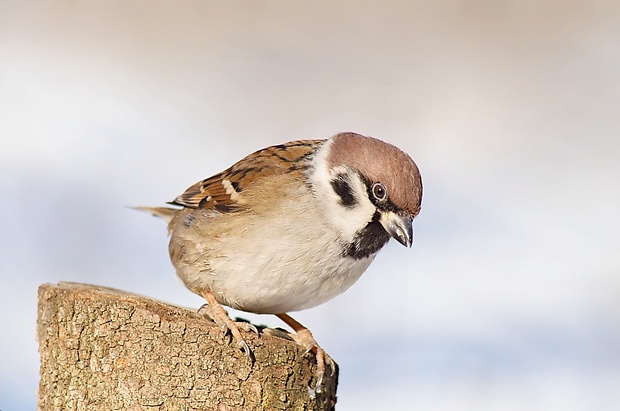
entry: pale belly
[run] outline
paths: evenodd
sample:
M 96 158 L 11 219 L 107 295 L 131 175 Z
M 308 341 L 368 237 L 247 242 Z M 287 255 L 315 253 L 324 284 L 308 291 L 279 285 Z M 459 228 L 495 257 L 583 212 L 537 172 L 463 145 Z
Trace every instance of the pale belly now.
M 217 240 L 210 239 L 198 242 L 186 240 L 181 232 L 171 237 L 171 249 L 175 247 L 182 249 L 183 257 L 175 263 L 178 275 L 191 290 L 199 294 L 200 290 L 209 289 L 221 304 L 248 312 L 272 314 L 303 310 L 323 303 L 344 292 L 355 283 L 376 256 L 360 259 L 342 256 L 342 247 L 335 233 L 307 225 L 305 230 L 294 232 L 281 232 L 265 231 L 271 234 L 256 242 L 257 235 L 251 231 L 259 231 L 262 227 L 245 227 L 243 235 L 220 236 Z
M 313 203 L 316 199 L 305 190 L 300 190 L 299 195 L 281 194 L 284 203 L 278 208 L 267 208 L 255 213 L 228 215 L 199 210 L 184 210 L 178 214 L 179 220 L 174 222 L 170 243 L 171 257 L 179 276 L 189 289 L 199 294 L 201 290 L 210 290 L 221 304 L 249 312 L 274 314 L 307 309 L 323 303 L 344 292 L 355 283 L 376 256 L 358 259 L 342 255 L 348 240 L 343 240 L 343 234 L 322 212 L 322 207 Z
M 344 292 L 357 281 L 370 264 L 372 258 L 357 260 L 339 257 L 335 260 L 317 258 L 313 260 L 303 259 L 255 259 L 253 263 L 243 266 L 237 265 L 233 271 L 228 267 L 227 275 L 218 276 L 210 284 L 212 290 L 224 304 L 241 310 L 258 313 L 283 313 L 307 309 L 321 304 Z
M 195 290 L 205 288 L 211 291 L 220 303 L 240 310 L 257 313 L 271 314 L 302 310 L 319 305 L 344 292 L 355 283 L 373 260 L 374 256 L 359 260 L 347 257 L 342 257 L 333 250 L 326 250 L 325 244 L 319 248 L 316 243 L 306 244 L 304 250 L 294 247 L 281 247 L 273 243 L 242 255 L 213 257 L 209 259 L 209 268 L 198 271 L 192 269 L 179 271 L 179 275 L 190 288 Z

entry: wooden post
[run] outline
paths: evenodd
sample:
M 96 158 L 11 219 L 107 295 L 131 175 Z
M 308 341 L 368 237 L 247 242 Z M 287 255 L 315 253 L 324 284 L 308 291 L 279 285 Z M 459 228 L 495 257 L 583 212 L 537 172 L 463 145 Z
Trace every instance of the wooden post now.
M 249 332 L 243 334 L 255 357 L 253 364 L 214 323 L 193 311 L 113 289 L 72 283 L 60 283 L 59 285 L 45 284 L 39 288 L 38 313 L 38 336 L 41 358 L 41 376 L 39 394 L 39 410 L 212 410 L 217 411 L 258 410 L 333 410 L 336 399 L 337 371 L 333 377 L 326 373 L 322 393 L 314 395 L 310 387 L 314 387 L 316 365 L 313 353 L 303 356 L 304 348 L 266 328 L 259 337 Z

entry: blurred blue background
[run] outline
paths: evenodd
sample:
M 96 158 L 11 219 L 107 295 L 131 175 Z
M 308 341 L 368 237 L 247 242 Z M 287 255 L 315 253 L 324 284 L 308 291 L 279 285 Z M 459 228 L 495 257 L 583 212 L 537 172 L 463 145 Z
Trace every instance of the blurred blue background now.
M 338 410 L 618 410 L 620 395 L 620 3 L 611 1 L 454 1 L 386 1 L 367 4 L 354 1 L 287 2 L 283 1 L 146 1 L 41 2 L 0 0 L 0 115 L 1 269 L 0 410 L 35 409 L 39 359 L 35 338 L 37 286 L 46 282 L 73 281 L 109 286 L 195 308 L 203 303 L 178 281 L 168 260 L 165 223 L 125 206 L 164 204 L 195 182 L 216 173 L 257 148 L 294 139 L 327 137 L 347 129 L 387 140 L 411 154 L 422 171 L 425 187 L 423 209 L 415 224 L 416 241 L 411 251 L 392 242 L 353 288 L 331 302 L 296 315 L 341 366 Z M 243 315 L 261 324 L 281 326 L 276 317 Z

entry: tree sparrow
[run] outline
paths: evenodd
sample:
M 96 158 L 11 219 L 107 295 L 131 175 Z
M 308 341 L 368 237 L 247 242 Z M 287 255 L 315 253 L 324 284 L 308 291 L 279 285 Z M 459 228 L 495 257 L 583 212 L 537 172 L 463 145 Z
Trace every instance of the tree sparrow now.
M 390 237 L 410 248 L 413 241 L 412 221 L 421 209 L 422 183 L 417 166 L 409 156 L 398 148 L 377 139 L 348 132 L 323 140 L 299 140 L 265 148 L 247 156 L 224 171 L 193 185 L 170 203 L 181 208 L 141 208 L 168 221 L 170 257 L 179 277 L 190 290 L 206 299 L 213 319 L 226 330 L 230 330 L 234 340 L 249 355 L 250 351 L 235 322 L 228 317 L 222 305 L 248 312 L 277 315 L 296 332 L 295 341 L 316 353 L 317 365 L 316 390 L 320 391 L 326 363 L 334 370 L 334 364 L 316 342 L 309 330 L 285 313 L 314 307 L 339 295 L 355 283 Z

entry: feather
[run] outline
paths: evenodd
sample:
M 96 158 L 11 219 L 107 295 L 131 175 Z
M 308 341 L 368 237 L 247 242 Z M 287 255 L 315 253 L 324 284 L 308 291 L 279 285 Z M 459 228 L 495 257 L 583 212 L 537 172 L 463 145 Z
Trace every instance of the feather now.
M 141 207 L 129 207 L 136 210 L 143 211 L 150 213 L 154 216 L 164 219 L 169 224 L 173 217 L 178 213 L 179 209 L 164 207 L 145 207 L 139 206 Z
M 182 194 L 174 199 L 170 204 L 191 208 L 215 209 L 221 212 L 229 212 L 234 211 L 244 204 L 243 191 L 264 177 L 284 174 L 302 170 L 308 167 L 308 161 L 303 161 L 311 157 L 323 140 L 299 140 L 280 145 L 271 146 L 255 152 L 242 159 L 226 170 L 213 176 L 198 182 L 190 187 Z

